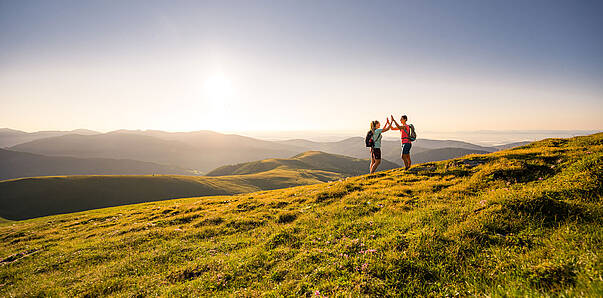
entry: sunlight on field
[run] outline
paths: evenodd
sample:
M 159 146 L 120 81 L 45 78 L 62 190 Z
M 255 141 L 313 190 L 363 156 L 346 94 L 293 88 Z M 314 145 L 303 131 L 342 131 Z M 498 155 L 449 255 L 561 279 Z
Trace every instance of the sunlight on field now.
M 0 296 L 156 296 L 261 296 L 359 295 L 376 296 L 598 296 L 602 291 L 600 259 L 603 245 L 601 196 L 602 192 L 603 134 L 567 139 L 549 139 L 510 150 L 418 165 L 407 172 L 399 169 L 327 183 L 231 196 L 178 199 L 53 216 L 0 225 L 0 285 Z

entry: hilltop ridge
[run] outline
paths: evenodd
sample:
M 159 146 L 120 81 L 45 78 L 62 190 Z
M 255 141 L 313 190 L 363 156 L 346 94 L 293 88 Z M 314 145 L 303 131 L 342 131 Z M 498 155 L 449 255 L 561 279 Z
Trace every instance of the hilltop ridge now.
M 0 238 L 6 245 L 0 247 L 0 296 L 82 295 L 167 296 L 229 295 L 242 296 L 312 296 L 594 296 L 601 294 L 603 239 L 602 229 L 603 133 L 568 139 L 548 139 L 509 150 L 417 165 L 407 171 L 397 169 L 325 183 L 240 195 L 182 199 L 116 207 L 48 217 L 0 225 Z
M 281 169 L 294 170 L 298 169 L 317 170 L 340 173 L 349 176 L 353 176 L 365 174 L 368 168 L 368 161 L 365 159 L 354 158 L 346 156 L 326 153 L 319 151 L 309 151 L 295 155 L 291 158 L 285 159 L 268 159 L 240 164 L 223 166 L 209 172 L 206 176 L 241 175 L 258 173 L 274 169 Z M 399 167 L 400 166 L 383 159 L 378 170 L 387 170 Z

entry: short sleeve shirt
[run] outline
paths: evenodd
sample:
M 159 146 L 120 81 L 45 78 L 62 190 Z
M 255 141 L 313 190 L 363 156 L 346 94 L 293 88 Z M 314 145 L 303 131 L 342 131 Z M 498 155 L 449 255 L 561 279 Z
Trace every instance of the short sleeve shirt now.
M 380 129 L 375 129 L 373 136 L 374 144 L 374 148 L 381 148 L 381 134 L 383 129 L 378 128 Z

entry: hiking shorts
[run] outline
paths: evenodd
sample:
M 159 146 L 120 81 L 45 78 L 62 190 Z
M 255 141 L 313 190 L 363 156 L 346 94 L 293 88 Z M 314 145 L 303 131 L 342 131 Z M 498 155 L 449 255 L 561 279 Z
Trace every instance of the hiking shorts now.
M 379 148 L 371 148 L 371 155 L 373 159 L 381 159 L 381 149 Z
M 410 154 L 411 146 L 412 148 L 412 143 L 402 143 L 402 154 Z

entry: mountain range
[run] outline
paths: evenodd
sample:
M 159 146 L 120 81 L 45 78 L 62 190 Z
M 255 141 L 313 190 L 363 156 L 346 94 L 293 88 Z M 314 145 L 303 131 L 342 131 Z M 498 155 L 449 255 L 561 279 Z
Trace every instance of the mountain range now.
M 98 134 L 100 133 L 95 131 L 84 129 L 79 129 L 68 131 L 42 131 L 34 132 L 30 133 L 22 131 L 6 128 L 0 128 L 0 148 L 5 148 L 10 147 L 15 145 L 32 141 L 38 139 L 64 135 L 69 134 L 74 134 L 89 135 Z
M 318 151 L 364 159 L 370 157 L 362 137 L 355 137 L 333 142 L 319 142 L 297 139 L 281 141 L 269 141 L 231 134 L 223 134 L 210 131 L 178 132 L 168 132 L 153 130 L 119 130 L 107 133 L 99 133 L 87 130 L 38 132 L 28 133 L 7 129 L 0 129 L 0 144 L 9 144 L 8 150 L 47 156 L 45 158 L 29 156 L 31 160 L 21 159 L 12 159 L 10 168 L 6 169 L 0 179 L 33 176 L 40 174 L 49 175 L 102 174 L 150 174 L 198 174 L 207 173 L 219 167 L 272 158 L 287 158 L 306 151 Z M 417 139 L 410 154 L 416 162 L 435 161 L 470 154 L 492 152 L 500 149 L 495 147 L 484 147 L 462 141 Z M 400 145 L 398 140 L 382 140 L 383 159 L 401 165 Z M 50 157 L 67 157 L 83 159 L 98 159 L 93 161 L 50 162 Z M 129 160 L 132 166 L 128 168 L 120 168 L 115 160 Z M 45 161 L 39 165 L 40 170 L 32 171 L 36 164 L 32 160 Z M 102 167 L 95 166 L 100 159 L 107 159 L 107 163 Z M 51 164 L 61 165 L 53 171 Z M 133 161 L 147 163 L 135 165 Z M 5 154 L 2 158 L 13 156 Z

